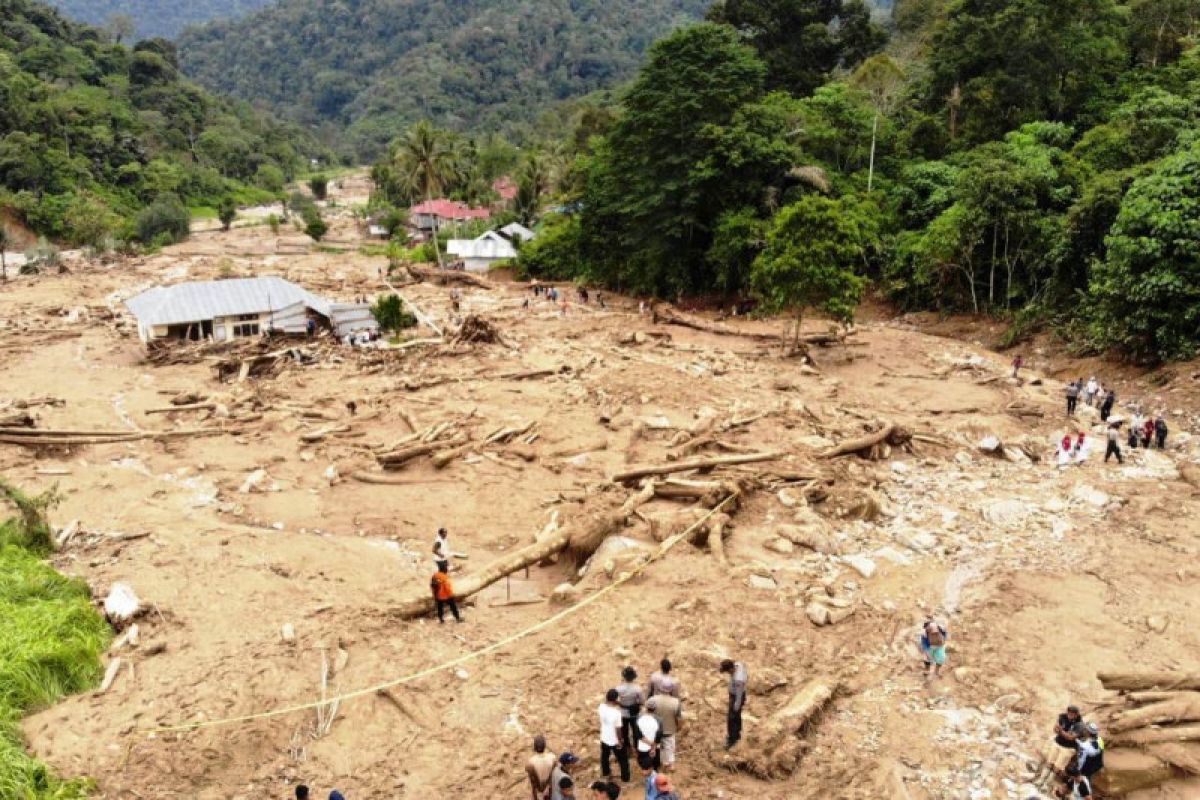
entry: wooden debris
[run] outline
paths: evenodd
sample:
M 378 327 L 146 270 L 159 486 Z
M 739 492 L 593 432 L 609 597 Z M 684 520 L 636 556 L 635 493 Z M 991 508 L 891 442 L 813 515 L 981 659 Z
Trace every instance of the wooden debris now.
M 454 283 L 466 285 L 487 290 L 495 289 L 495 285 L 485 279 L 464 270 L 454 270 L 430 268 L 409 264 L 404 268 L 415 278 L 422 281 L 431 282 L 436 281 L 444 285 Z
M 823 709 L 831 702 L 839 687 L 837 682 L 828 678 L 817 678 L 806 684 L 788 702 L 760 724 L 742 745 L 733 751 L 718 754 L 715 758 L 718 765 L 732 771 L 749 773 L 762 780 L 775 780 L 787 778 L 794 773 L 807 749 L 806 743 L 802 738 L 817 721 Z
M 683 313 L 668 303 L 658 303 L 652 307 L 652 318 L 655 323 L 676 325 L 708 333 L 727 336 L 736 336 L 760 341 L 779 342 L 782 338 L 777 334 L 737 330 Z M 800 335 L 799 342 L 806 345 L 829 346 L 837 344 L 843 344 L 848 337 L 854 335 L 854 330 L 841 333 L 832 331 L 824 333 Z
M 911 434 L 905 429 L 894 424 L 888 423 L 875 432 L 867 435 L 847 440 L 830 449 L 818 454 L 817 458 L 828 459 L 853 454 L 857 454 L 871 457 L 877 446 L 883 445 L 894 446 L 901 446 L 907 444 L 911 439 Z
M 181 412 L 209 410 L 216 410 L 216 404 L 209 402 L 198 402 L 190 404 L 180 404 L 148 409 L 143 413 L 147 415 Z
M 1200 673 L 1145 672 L 1135 673 L 1101 672 L 1096 675 L 1104 689 L 1111 691 L 1140 691 L 1157 690 L 1200 691 Z
M 645 477 L 695 470 L 706 470 L 718 467 L 775 460 L 781 458 L 783 454 L 776 452 L 761 452 L 755 453 L 682 461 L 661 465 L 639 467 L 615 474 L 611 480 L 615 483 L 621 483 Z
M 480 316 L 472 314 L 467 316 L 460 327 L 451 338 L 451 342 L 455 344 L 499 343 L 507 347 L 510 346 L 492 323 Z
M 122 659 L 118 657 L 111 660 L 106 669 L 105 673 L 98 691 L 101 694 L 106 693 L 113 685 L 122 664 Z

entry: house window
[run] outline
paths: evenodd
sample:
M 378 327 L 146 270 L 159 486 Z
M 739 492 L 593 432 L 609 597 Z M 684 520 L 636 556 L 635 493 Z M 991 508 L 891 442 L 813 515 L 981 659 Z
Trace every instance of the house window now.
M 243 322 L 249 321 L 256 322 L 259 318 L 259 314 L 244 314 L 242 315 L 238 315 L 232 318 L 236 321 Z
M 256 336 L 260 334 L 260 328 L 258 322 L 249 323 L 235 324 L 232 329 L 234 338 Z

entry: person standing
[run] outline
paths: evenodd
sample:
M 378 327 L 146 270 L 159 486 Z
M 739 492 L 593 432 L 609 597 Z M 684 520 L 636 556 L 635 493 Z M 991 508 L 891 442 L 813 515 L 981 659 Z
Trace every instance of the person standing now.
M 1114 406 L 1116 398 L 1115 391 L 1110 389 L 1105 396 L 1100 410 L 1101 412 L 1101 421 L 1106 422 L 1111 414 Z
M 1107 431 L 1107 446 L 1104 460 L 1106 464 L 1111 456 L 1115 455 L 1119 464 L 1123 464 L 1123 457 L 1119 445 L 1119 439 L 1120 435 L 1118 422 L 1110 425 Z
M 558 758 L 550 777 L 551 791 L 551 800 L 563 800 L 574 796 L 573 789 L 569 795 L 562 792 L 564 780 L 572 781 L 572 774 L 575 766 L 579 761 L 579 757 L 570 752 L 564 752 Z
M 659 752 L 659 742 L 660 726 L 657 719 L 648 706 L 643 708 L 636 721 L 637 741 L 637 758 L 639 766 L 644 770 L 649 771 L 656 770 L 660 763 Z
M 1080 391 L 1080 384 L 1077 380 L 1067 385 L 1065 392 L 1066 397 L 1067 415 L 1072 417 L 1075 413 Z
M 646 708 L 654 714 L 658 721 L 661 733 L 660 752 L 660 763 L 663 770 L 669 772 L 673 770 L 676 762 L 677 744 L 677 737 L 680 724 L 683 718 L 682 700 L 674 696 L 665 694 L 657 694 L 646 701 Z
M 1149 450 L 1155 435 L 1155 420 L 1148 415 L 1143 424 L 1141 435 L 1143 448 Z
M 1095 377 L 1091 376 L 1085 386 L 1084 393 L 1084 402 L 1089 406 L 1094 406 L 1099 388 L 1099 383 Z
M 1013 368 L 1012 377 L 1015 379 L 1019 377 L 1019 372 L 1024 363 L 1023 358 L 1019 353 L 1013 360 L 1012 364 Z
M 924 623 L 920 643 L 920 647 L 923 654 L 927 680 L 940 677 L 941 670 L 946 662 L 946 652 L 945 648 L 948 635 L 946 628 L 936 622 L 931 618 L 927 618 Z
M 296 800 L 309 800 L 310 792 L 308 785 L 299 785 L 295 787 L 294 793 Z
M 726 674 L 730 675 L 727 717 L 727 724 L 726 749 L 730 749 L 736 745 L 741 738 L 742 724 L 742 714 L 747 696 L 748 671 L 744 664 L 730 659 L 726 659 L 721 662 L 719 670 L 721 674 Z
M 616 687 L 623 720 L 624 741 L 632 743 L 637 741 L 636 722 L 645 699 L 645 695 L 641 687 L 636 682 L 638 672 L 631 666 L 627 666 L 622 671 L 623 681 Z
M 1083 431 L 1079 431 L 1074 446 L 1074 453 L 1075 463 L 1080 466 L 1086 463 L 1090 454 L 1091 447 L 1090 442 Z
M 439 622 L 444 625 L 444 609 L 449 607 L 457 623 L 463 623 L 456 601 L 453 588 L 449 576 L 439 563 L 438 570 L 431 580 L 431 589 L 435 601 Z
M 665 656 L 660 663 L 660 669 L 651 674 L 646 693 L 648 698 L 658 695 L 669 695 L 677 698 L 681 697 L 681 687 L 678 679 L 671 675 L 672 664 Z
M 1162 414 L 1159 414 L 1155 421 L 1155 434 L 1157 447 L 1160 449 L 1165 449 L 1165 445 L 1168 433 L 1168 426 Z
M 450 558 L 451 556 L 448 543 L 448 531 L 444 527 L 438 529 L 433 548 L 433 552 L 436 564 L 440 571 L 448 573 L 450 570 Z
M 530 783 L 531 791 L 531 800 L 547 800 L 550 796 L 552 775 L 557 764 L 557 760 L 554 754 L 548 751 L 545 736 L 538 735 L 533 738 L 533 754 L 526 763 L 526 773 Z
M 616 689 L 610 689 L 606 694 L 605 701 L 598 708 L 600 727 L 601 757 L 601 775 L 606 778 L 611 777 L 611 759 L 615 756 L 619 766 L 622 782 L 630 781 L 630 769 L 627 742 L 624 738 L 624 731 L 622 710 L 618 703 L 618 693 Z

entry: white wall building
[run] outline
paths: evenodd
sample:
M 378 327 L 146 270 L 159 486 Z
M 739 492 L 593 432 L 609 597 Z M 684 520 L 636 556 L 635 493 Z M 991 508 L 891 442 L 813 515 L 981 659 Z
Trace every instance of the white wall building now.
M 187 283 L 153 288 L 126 300 L 126 305 L 137 320 L 139 335 L 143 342 L 165 338 L 224 341 L 240 338 L 258 336 L 268 331 L 278 331 L 301 334 L 306 332 L 309 319 L 314 319 L 319 325 L 331 327 L 338 336 L 367 327 L 377 327 L 366 304 L 336 304 L 312 294 L 301 287 L 277 276 Z
M 517 252 L 511 241 L 496 231 L 488 231 L 476 239 L 468 240 L 453 239 L 447 243 L 447 252 L 463 261 L 466 272 L 486 272 L 496 263 L 517 258 Z

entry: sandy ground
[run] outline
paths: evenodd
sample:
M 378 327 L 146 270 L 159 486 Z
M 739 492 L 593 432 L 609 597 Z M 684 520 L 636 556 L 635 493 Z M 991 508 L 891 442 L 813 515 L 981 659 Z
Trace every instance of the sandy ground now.
M 228 425 L 230 435 L 34 452 L 0 444 L 0 470 L 35 490 L 57 484 L 66 495 L 55 522 L 78 519 L 88 532 L 150 533 L 132 541 L 86 536 L 55 558 L 60 569 L 85 578 L 101 598 L 116 581 L 128 581 L 151 607 L 111 691 L 71 698 L 26 720 L 31 749 L 65 774 L 94 776 L 100 798 L 285 798 L 297 780 L 353 798 L 522 797 L 523 764 L 534 732 L 586 757 L 577 774 L 590 781 L 598 772 L 594 708 L 628 662 L 646 677 L 664 654 L 673 658 L 688 697 L 676 782 L 684 798 L 878 798 L 999 798 L 1030 798 L 1029 772 L 1062 705 L 1098 699 L 1097 669 L 1198 669 L 1200 654 L 1196 609 L 1197 501 L 1175 464 L 1195 458 L 1188 376 L 1173 391 L 1123 383 L 1124 398 L 1164 392 L 1179 410 L 1169 451 L 1131 454 L 1124 467 L 1101 464 L 1101 448 L 1086 466 L 1058 471 L 1049 458 L 1064 429 L 1058 382 L 1016 385 L 1005 379 L 1008 357 L 890 321 L 865 323 L 848 347 L 819 350 L 817 375 L 749 340 L 651 324 L 632 303 L 611 298 L 608 309 L 522 309 L 523 286 L 464 290 L 466 311 L 488 317 L 512 345 L 408 350 L 381 369 L 363 369 L 354 357 L 289 369 L 276 378 L 219 385 L 209 363 L 152 368 L 120 310 L 120 299 L 160 281 L 277 273 L 337 299 L 377 292 L 381 258 L 314 251 L 304 236 L 257 227 L 204 233 L 153 258 L 13 281 L 0 288 L 0 400 L 54 395 L 66 405 L 38 408 L 40 427 L 121 429 Z M 327 735 L 316 737 L 312 712 L 179 734 L 145 735 L 145 729 L 263 711 L 317 698 L 323 653 L 348 655 L 329 691 L 357 690 L 461 656 L 547 618 L 558 606 L 506 601 L 543 598 L 576 571 L 567 562 L 518 574 L 481 595 L 460 626 L 396 619 L 393 603 L 428 584 L 433 531 L 446 525 L 464 573 L 532 539 L 556 511 L 566 520 L 584 513 L 577 500 L 629 464 L 664 462 L 673 430 L 710 413 L 722 421 L 765 415 L 718 437 L 735 447 L 782 450 L 779 468 L 817 469 L 834 480 L 829 499 L 808 509 L 792 507 L 797 493 L 770 482 L 744 502 L 726 546 L 731 568 L 687 544 L 578 615 L 501 651 L 396 690 L 413 715 L 374 695 L 343 703 Z M 725 653 L 745 662 L 756 679 L 747 710 L 747 731 L 815 675 L 838 679 L 844 689 L 809 738 L 811 748 L 793 777 L 766 783 L 721 769 L 725 685 L 714 666 Z M 346 479 L 354 470 L 374 468 L 369 446 L 403 437 L 402 409 L 421 425 L 467 418 L 482 431 L 536 421 L 535 461 L 466 457 L 439 471 L 420 460 L 398 474 L 415 482 L 385 487 Z M 885 420 L 945 439 L 877 460 L 817 460 L 818 451 Z M 229 403 L 255 396 L 264 416 L 245 424 L 190 414 L 144 415 L 189 390 Z M 953 646 L 945 677 L 926 684 L 913 645 L 926 612 L 948 621 Z M 781 551 L 774 530 L 796 520 L 828 530 L 843 556 Z M 828 586 L 856 612 L 835 626 L 815 627 L 804 614 L 809 594 Z M 979 453 L 976 444 L 988 434 L 1035 443 L 1043 462 L 1011 461 Z M 404 293 L 443 324 L 453 322 L 446 288 L 418 283 Z M 351 426 L 351 434 L 305 445 L 299 435 L 332 423 L 304 417 L 298 409 L 317 409 Z M 520 382 L 500 374 L 567 365 L 572 371 Z M 871 522 L 844 515 L 867 495 L 882 507 Z M 635 549 L 654 545 L 637 520 L 620 535 Z M 1178 784 L 1145 798 L 1200 797 L 1200 786 Z M 610 582 L 598 562 L 579 583 L 586 593 Z M 354 242 L 358 232 L 348 218 L 334 225 L 332 242 Z M 1006 414 L 1014 400 L 1045 410 L 1041 418 Z M 238 491 L 249 473 L 262 469 L 265 491 Z M 641 510 L 652 515 L 680 505 L 657 500 Z M 632 331 L 663 335 L 622 344 Z M 1147 627 L 1149 616 L 1167 620 L 1163 632 Z M 284 624 L 295 626 L 296 642 L 281 639 Z M 731 474 L 760 475 L 753 464 Z

